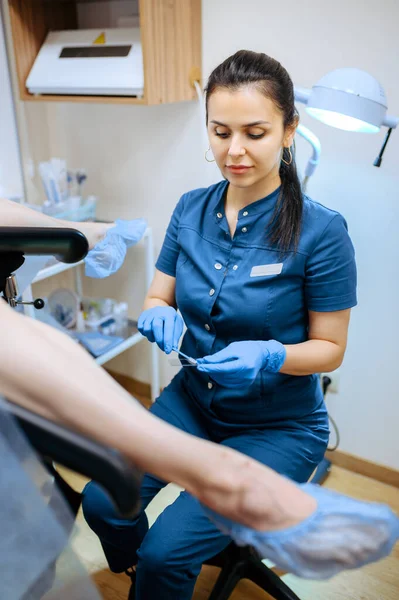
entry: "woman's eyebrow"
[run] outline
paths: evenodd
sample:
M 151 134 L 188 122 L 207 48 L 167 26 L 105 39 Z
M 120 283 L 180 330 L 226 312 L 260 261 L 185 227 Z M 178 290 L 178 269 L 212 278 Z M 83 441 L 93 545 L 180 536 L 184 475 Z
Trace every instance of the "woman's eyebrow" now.
M 256 126 L 262 124 L 266 124 L 271 125 L 271 123 L 267 121 L 261 120 L 257 120 L 259 121 L 255 121 L 242 126 L 243 127 L 251 127 Z M 217 125 L 226 127 L 230 127 L 229 126 L 221 122 L 215 120 L 211 120 L 210 122 Z

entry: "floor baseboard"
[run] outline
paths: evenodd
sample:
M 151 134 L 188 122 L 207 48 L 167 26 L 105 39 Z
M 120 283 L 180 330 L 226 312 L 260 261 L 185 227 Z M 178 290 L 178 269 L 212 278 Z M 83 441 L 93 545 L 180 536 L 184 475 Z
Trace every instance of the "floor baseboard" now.
M 339 450 L 334 451 L 327 451 L 326 458 L 336 465 L 358 474 L 369 477 L 386 484 L 399 488 L 399 471 L 389 467 L 375 463 Z M 112 371 L 108 371 L 113 378 L 127 391 L 134 396 L 139 396 L 142 402 L 143 398 L 148 399 L 148 403 L 144 402 L 148 407 L 150 405 L 151 391 L 150 384 L 142 382 L 131 377 L 117 373 Z
M 386 484 L 399 488 L 399 471 L 394 469 L 362 458 L 339 450 L 333 452 L 327 451 L 326 454 L 326 458 L 336 465 L 358 474 L 369 477 Z

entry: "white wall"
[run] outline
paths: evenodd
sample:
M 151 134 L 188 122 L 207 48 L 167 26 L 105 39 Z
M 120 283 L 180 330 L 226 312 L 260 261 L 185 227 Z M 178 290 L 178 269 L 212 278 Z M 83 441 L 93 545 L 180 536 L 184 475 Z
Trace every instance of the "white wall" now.
M 343 213 L 347 219 L 356 250 L 359 274 L 359 306 L 353 311 L 347 355 L 341 370 L 340 393 L 329 398 L 328 406 L 342 431 L 341 450 L 399 469 L 399 396 L 396 372 L 398 355 L 399 322 L 396 311 L 399 304 L 399 247 L 397 229 L 399 213 L 399 175 L 398 171 L 399 131 L 392 134 L 381 169 L 371 166 L 383 142 L 384 132 L 370 136 L 342 132 L 317 123 L 301 111 L 303 122 L 318 135 L 322 143 L 322 161 L 307 190 L 313 198 Z M 100 215 L 105 218 L 145 216 L 154 229 L 157 253 L 174 204 L 184 191 L 214 181 L 215 170 L 204 161 L 199 107 L 194 103 L 157 107 L 59 104 L 46 105 L 50 153 L 66 158 L 72 166 L 84 166 L 88 169 L 90 191 L 100 196 Z M 241 47 L 269 53 L 285 65 L 297 85 L 308 87 L 332 68 L 352 66 L 364 69 L 378 78 L 386 90 L 391 114 L 399 114 L 399 90 L 397 60 L 399 49 L 397 30 L 399 7 L 395 0 L 370 1 L 337 0 L 333 3 L 321 3 L 316 0 L 285 0 L 284 4 L 261 0 L 203 0 L 203 58 L 204 76 L 225 57 Z M 131 299 L 132 313 L 139 311 L 139 301 L 132 298 L 142 297 L 142 256 L 132 251 L 122 272 L 108 281 L 95 283 L 90 290 Z M 112 367 L 148 381 L 148 349 L 141 345 L 115 361 Z M 298 143 L 299 165 L 304 167 L 308 154 L 307 144 L 300 139 Z M 162 356 L 163 384 L 167 383 L 173 370 Z
M 22 198 L 24 195 L 24 188 L 20 157 L 19 144 L 17 133 L 14 106 L 8 60 L 6 49 L 2 14 L 0 6 L 0 119 L 0 196 L 10 198 Z
M 332 129 L 313 120 L 301 111 L 302 122 L 318 135 L 322 144 L 322 161 L 307 191 L 313 198 L 343 213 L 347 219 L 356 250 L 359 275 L 359 305 L 353 312 L 347 354 L 341 370 L 340 393 L 329 397 L 328 407 L 338 423 L 342 434 L 342 450 L 394 467 L 399 469 L 399 383 L 397 377 L 399 322 L 397 311 L 399 304 L 399 239 L 397 227 L 399 215 L 399 177 L 398 170 L 399 132 L 392 134 L 381 169 L 373 168 L 372 163 L 380 148 L 385 132 L 375 135 L 351 134 Z M 297 85 L 309 87 L 325 73 L 335 68 L 353 66 L 366 70 L 379 79 L 387 94 L 390 112 L 399 116 L 399 88 L 397 59 L 399 51 L 397 28 L 399 5 L 395 0 L 373 1 L 337 0 L 333 3 L 289 0 L 282 3 L 248 0 L 244 3 L 233 0 L 206 1 L 204 5 L 204 70 L 206 74 L 224 57 L 242 47 L 265 52 L 279 59 L 286 67 Z M 299 165 L 305 165 L 306 143 L 298 139 Z
M 10 66 L 11 88 L 3 77 L 0 83 L 0 123 L 1 143 L 3 150 L 1 154 L 0 169 L 3 164 L 7 165 L 7 177 L 11 180 L 19 180 L 18 187 L 20 191 L 8 195 L 24 196 L 24 191 L 31 203 L 41 203 L 43 199 L 37 175 L 34 171 L 33 160 L 37 163 L 48 158 L 49 154 L 49 133 L 46 103 L 24 103 L 19 100 L 18 82 L 16 74 L 14 49 L 11 40 L 11 31 L 8 7 L 8 0 L 0 0 L 2 17 L 5 35 L 5 40 Z M 14 124 L 13 120 L 14 116 L 10 110 L 11 102 L 10 94 L 12 89 L 14 96 L 14 104 L 15 114 L 18 125 L 18 136 L 12 131 Z M 5 49 L 0 47 L 1 59 L 2 64 L 5 65 Z M 21 176 L 21 166 L 24 177 L 24 182 Z M 21 157 L 17 156 L 20 150 Z

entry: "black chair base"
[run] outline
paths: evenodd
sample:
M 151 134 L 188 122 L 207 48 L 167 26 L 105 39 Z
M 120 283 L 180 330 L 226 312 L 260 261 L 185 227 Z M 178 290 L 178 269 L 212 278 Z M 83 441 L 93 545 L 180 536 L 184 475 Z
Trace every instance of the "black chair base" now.
M 258 554 L 251 547 L 238 547 L 232 542 L 226 549 L 203 564 L 220 567 L 221 571 L 208 600 L 228 600 L 237 584 L 242 579 L 248 579 L 257 585 L 276 600 L 300 600 L 296 594 L 283 582 L 281 578 L 277 575 L 262 562 Z

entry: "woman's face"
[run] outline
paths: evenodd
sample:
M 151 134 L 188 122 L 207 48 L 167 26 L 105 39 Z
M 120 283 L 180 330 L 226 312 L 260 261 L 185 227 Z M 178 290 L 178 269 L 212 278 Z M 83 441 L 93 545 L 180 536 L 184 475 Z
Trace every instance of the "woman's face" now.
M 296 127 L 287 128 L 284 132 L 283 115 L 273 101 L 266 97 L 253 86 L 245 86 L 235 91 L 230 91 L 224 88 L 220 88 L 213 92 L 208 101 L 208 133 L 211 149 L 217 164 L 223 175 L 232 185 L 241 188 L 257 187 L 263 183 L 279 176 L 279 170 L 283 147 L 291 147 Z

